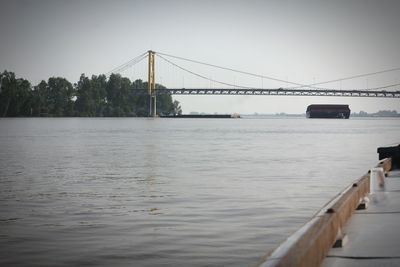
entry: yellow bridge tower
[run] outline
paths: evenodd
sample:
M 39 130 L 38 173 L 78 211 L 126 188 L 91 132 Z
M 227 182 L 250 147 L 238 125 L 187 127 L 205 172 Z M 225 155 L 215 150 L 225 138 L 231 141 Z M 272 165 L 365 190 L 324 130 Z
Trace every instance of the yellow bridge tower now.
M 148 52 L 148 84 L 149 104 L 149 117 L 156 117 L 156 94 L 155 73 L 155 52 L 150 50 Z

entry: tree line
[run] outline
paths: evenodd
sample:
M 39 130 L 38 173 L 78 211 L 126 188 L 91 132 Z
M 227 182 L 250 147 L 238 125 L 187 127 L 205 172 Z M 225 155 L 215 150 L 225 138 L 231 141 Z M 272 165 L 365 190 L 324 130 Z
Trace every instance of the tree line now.
M 372 113 L 368 113 L 364 111 L 361 111 L 358 113 L 355 112 L 350 115 L 353 117 L 400 117 L 400 114 L 395 110 L 379 110 L 378 112 Z
M 13 72 L 4 71 L 0 76 L 0 117 L 16 117 L 20 116 L 31 117 L 47 116 L 52 117 L 70 116 L 85 117 L 121 117 L 148 116 L 148 105 L 149 97 L 145 95 L 137 95 L 134 90 L 143 89 L 147 89 L 147 83 L 139 79 L 132 82 L 129 78 L 123 77 L 119 74 L 111 74 L 108 79 L 105 75 L 95 75 L 88 77 L 83 73 L 77 83 L 71 84 L 67 79 L 60 77 L 51 77 L 46 81 L 42 80 L 38 85 L 32 86 L 28 80 L 21 78 L 17 78 Z M 157 113 L 163 115 L 174 115 L 181 114 L 182 112 L 179 102 L 172 99 L 171 95 L 160 95 L 156 97 L 157 105 Z M 166 88 L 161 85 L 156 84 L 157 89 Z

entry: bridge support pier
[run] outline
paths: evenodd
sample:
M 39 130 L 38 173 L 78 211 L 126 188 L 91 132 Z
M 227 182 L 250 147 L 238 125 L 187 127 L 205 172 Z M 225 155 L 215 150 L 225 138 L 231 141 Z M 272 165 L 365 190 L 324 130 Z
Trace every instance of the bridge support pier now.
M 149 117 L 156 117 L 156 98 L 155 77 L 155 52 L 150 50 L 148 52 L 148 84 L 149 104 Z
M 154 95 L 155 96 L 150 95 L 149 98 L 149 117 L 156 117 L 156 96 Z

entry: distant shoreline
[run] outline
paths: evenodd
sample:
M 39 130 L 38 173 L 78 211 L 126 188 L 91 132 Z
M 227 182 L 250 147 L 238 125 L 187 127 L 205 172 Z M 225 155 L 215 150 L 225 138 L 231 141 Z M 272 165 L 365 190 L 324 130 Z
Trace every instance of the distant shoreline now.
M 250 117 L 255 118 L 260 118 L 264 117 L 273 118 L 306 118 L 306 114 L 239 114 L 235 115 L 219 114 L 203 114 L 199 115 L 185 114 L 187 115 L 175 116 L 158 116 L 161 118 L 195 118 L 199 117 L 204 118 L 246 118 Z M 89 118 L 87 119 L 94 118 L 150 118 L 146 116 L 7 116 L 5 117 L 0 117 L 0 118 Z M 349 118 L 400 118 L 400 115 L 394 116 L 385 116 L 372 114 L 359 116 L 361 115 L 357 115 L 351 114 Z
M 306 115 L 307 114 L 239 114 L 242 116 L 249 117 L 247 116 L 254 117 L 304 117 L 305 119 Z M 373 114 L 365 115 L 352 114 L 351 113 L 350 118 L 400 118 L 400 114 L 393 116 L 385 115 L 387 116 L 381 115 L 377 115 Z

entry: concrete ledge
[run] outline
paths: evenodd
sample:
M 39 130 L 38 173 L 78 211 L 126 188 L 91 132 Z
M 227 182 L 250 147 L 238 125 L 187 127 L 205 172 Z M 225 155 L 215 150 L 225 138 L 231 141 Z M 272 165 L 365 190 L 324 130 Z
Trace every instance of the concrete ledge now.
M 345 190 L 318 213 L 308 222 L 291 236 L 269 255 L 263 261 L 259 266 L 264 267 L 289 267 L 293 266 L 304 267 L 315 267 L 320 266 L 322 262 L 335 242 L 338 235 L 348 220 L 352 215 L 360 203 L 370 192 L 370 174 L 365 174 L 351 186 Z M 377 167 L 382 167 L 387 173 L 391 168 L 391 159 L 384 159 L 379 163 Z

